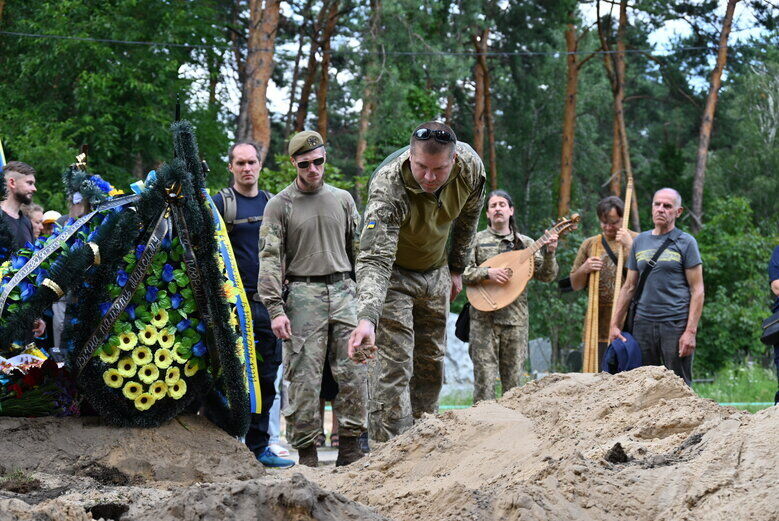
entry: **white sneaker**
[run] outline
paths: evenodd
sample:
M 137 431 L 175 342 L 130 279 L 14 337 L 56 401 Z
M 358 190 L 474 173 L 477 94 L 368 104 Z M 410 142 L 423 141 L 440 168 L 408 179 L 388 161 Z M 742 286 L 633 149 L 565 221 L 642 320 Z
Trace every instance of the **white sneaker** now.
M 268 448 L 275 454 L 279 457 L 285 458 L 291 456 L 288 450 L 282 446 L 274 443 L 269 445 Z

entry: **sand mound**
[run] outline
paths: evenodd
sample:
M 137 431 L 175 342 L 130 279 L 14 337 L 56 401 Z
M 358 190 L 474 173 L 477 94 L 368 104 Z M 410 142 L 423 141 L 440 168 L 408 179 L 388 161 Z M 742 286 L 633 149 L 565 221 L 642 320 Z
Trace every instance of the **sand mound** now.
M 774 452 L 779 445 L 779 409 L 774 408 L 752 415 L 697 397 L 682 381 L 661 367 L 648 367 L 613 376 L 584 374 L 553 375 L 510 392 L 498 402 L 488 402 L 473 408 L 424 418 L 408 432 L 381 446 L 365 461 L 321 477 L 329 486 L 397 520 L 416 519 L 532 520 L 779 519 L 779 499 L 770 491 L 779 478 Z

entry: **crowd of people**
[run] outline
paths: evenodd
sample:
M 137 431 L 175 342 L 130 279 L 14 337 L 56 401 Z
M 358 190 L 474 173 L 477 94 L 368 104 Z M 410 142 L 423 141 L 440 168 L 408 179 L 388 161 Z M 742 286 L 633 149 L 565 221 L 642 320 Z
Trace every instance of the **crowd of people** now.
M 448 125 L 430 121 L 414 129 L 409 144 L 387 157 L 371 176 L 365 211 L 361 217 L 351 193 L 324 182 L 328 148 L 322 136 L 313 130 L 297 133 L 288 143 L 289 160 L 298 174 L 278 195 L 261 189 L 262 152 L 254 142 L 237 142 L 229 148 L 227 167 L 233 182 L 212 197 L 224 219 L 250 304 L 259 365 L 262 412 L 253 416 L 244 442 L 264 466 L 285 468 L 294 464 L 280 440 L 280 414 L 286 418 L 286 437 L 303 465 L 318 466 L 318 447 L 323 441 L 323 401 L 331 401 L 338 449 L 337 465 L 349 465 L 369 451 L 368 438 L 384 442 L 408 429 L 423 414 L 436 412 L 444 377 L 443 364 L 450 302 L 467 286 L 512 284 L 512 271 L 487 262 L 498 254 L 529 248 L 535 241 L 517 230 L 512 197 L 501 189 L 485 195 L 486 173 L 481 158 Z M 585 289 L 598 271 L 598 361 L 603 360 L 609 345 L 617 338 L 639 350 L 644 365 L 665 365 L 690 385 L 697 330 L 704 299 L 702 261 L 695 238 L 675 227 L 683 209 L 681 195 L 670 187 L 656 191 L 652 203 L 653 229 L 638 234 L 623 227 L 625 209 L 621 198 L 609 195 L 595 208 L 603 232 L 581 243 L 569 277 L 572 290 Z M 504 392 L 517 385 L 528 350 L 528 301 L 524 290 L 514 302 L 493 312 L 472 309 L 469 350 L 474 366 L 474 402 L 495 398 L 498 380 Z M 66 217 L 31 203 L 35 192 L 35 170 L 21 162 L 9 162 L 4 169 L 7 192 L 1 212 L 19 247 L 86 209 L 73 199 Z M 534 278 L 549 283 L 558 276 L 556 233 L 546 233 L 532 257 Z M 779 309 L 779 246 L 768 269 Z M 487 229 L 476 231 L 486 202 Z M 626 268 L 618 274 L 618 254 L 626 259 Z M 779 378 L 779 346 L 775 350 Z M 43 324 L 34 333 L 43 336 Z

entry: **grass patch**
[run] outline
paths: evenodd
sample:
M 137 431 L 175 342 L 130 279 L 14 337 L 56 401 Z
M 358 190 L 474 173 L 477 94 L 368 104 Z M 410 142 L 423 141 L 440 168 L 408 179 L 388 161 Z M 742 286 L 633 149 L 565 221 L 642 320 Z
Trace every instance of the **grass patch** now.
M 23 471 L 17 469 L 0 477 L 0 490 L 4 490 L 21 494 L 26 494 L 41 488 L 41 482 L 37 479 L 24 473 Z
M 694 389 L 700 396 L 714 400 L 720 403 L 732 403 L 767 402 L 772 404 L 777 390 L 777 381 L 776 374 L 773 370 L 754 364 L 748 364 L 727 367 L 715 374 L 713 383 L 700 383 L 694 385 Z M 769 406 L 737 406 L 737 407 L 754 412 Z

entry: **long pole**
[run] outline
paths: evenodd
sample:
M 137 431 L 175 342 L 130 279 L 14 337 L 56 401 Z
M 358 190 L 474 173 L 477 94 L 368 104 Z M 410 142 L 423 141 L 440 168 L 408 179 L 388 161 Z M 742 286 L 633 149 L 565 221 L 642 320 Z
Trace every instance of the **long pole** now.
M 589 296 L 585 330 L 584 349 L 583 372 L 593 373 L 598 372 L 599 308 L 599 295 L 600 271 L 594 271 L 589 274 L 588 289 Z M 591 256 L 600 257 L 602 253 L 601 248 L 601 237 L 600 235 L 595 238 Z
M 622 275 L 624 267 L 624 250 L 620 244 L 618 247 L 618 258 L 615 277 L 615 290 L 613 298 L 611 318 L 612 316 L 612 320 L 616 312 L 616 308 L 619 294 L 621 289 L 622 281 Z M 622 228 L 626 233 L 628 229 L 628 213 L 631 206 L 633 195 L 633 181 L 632 172 L 628 171 L 624 210 L 623 215 Z

